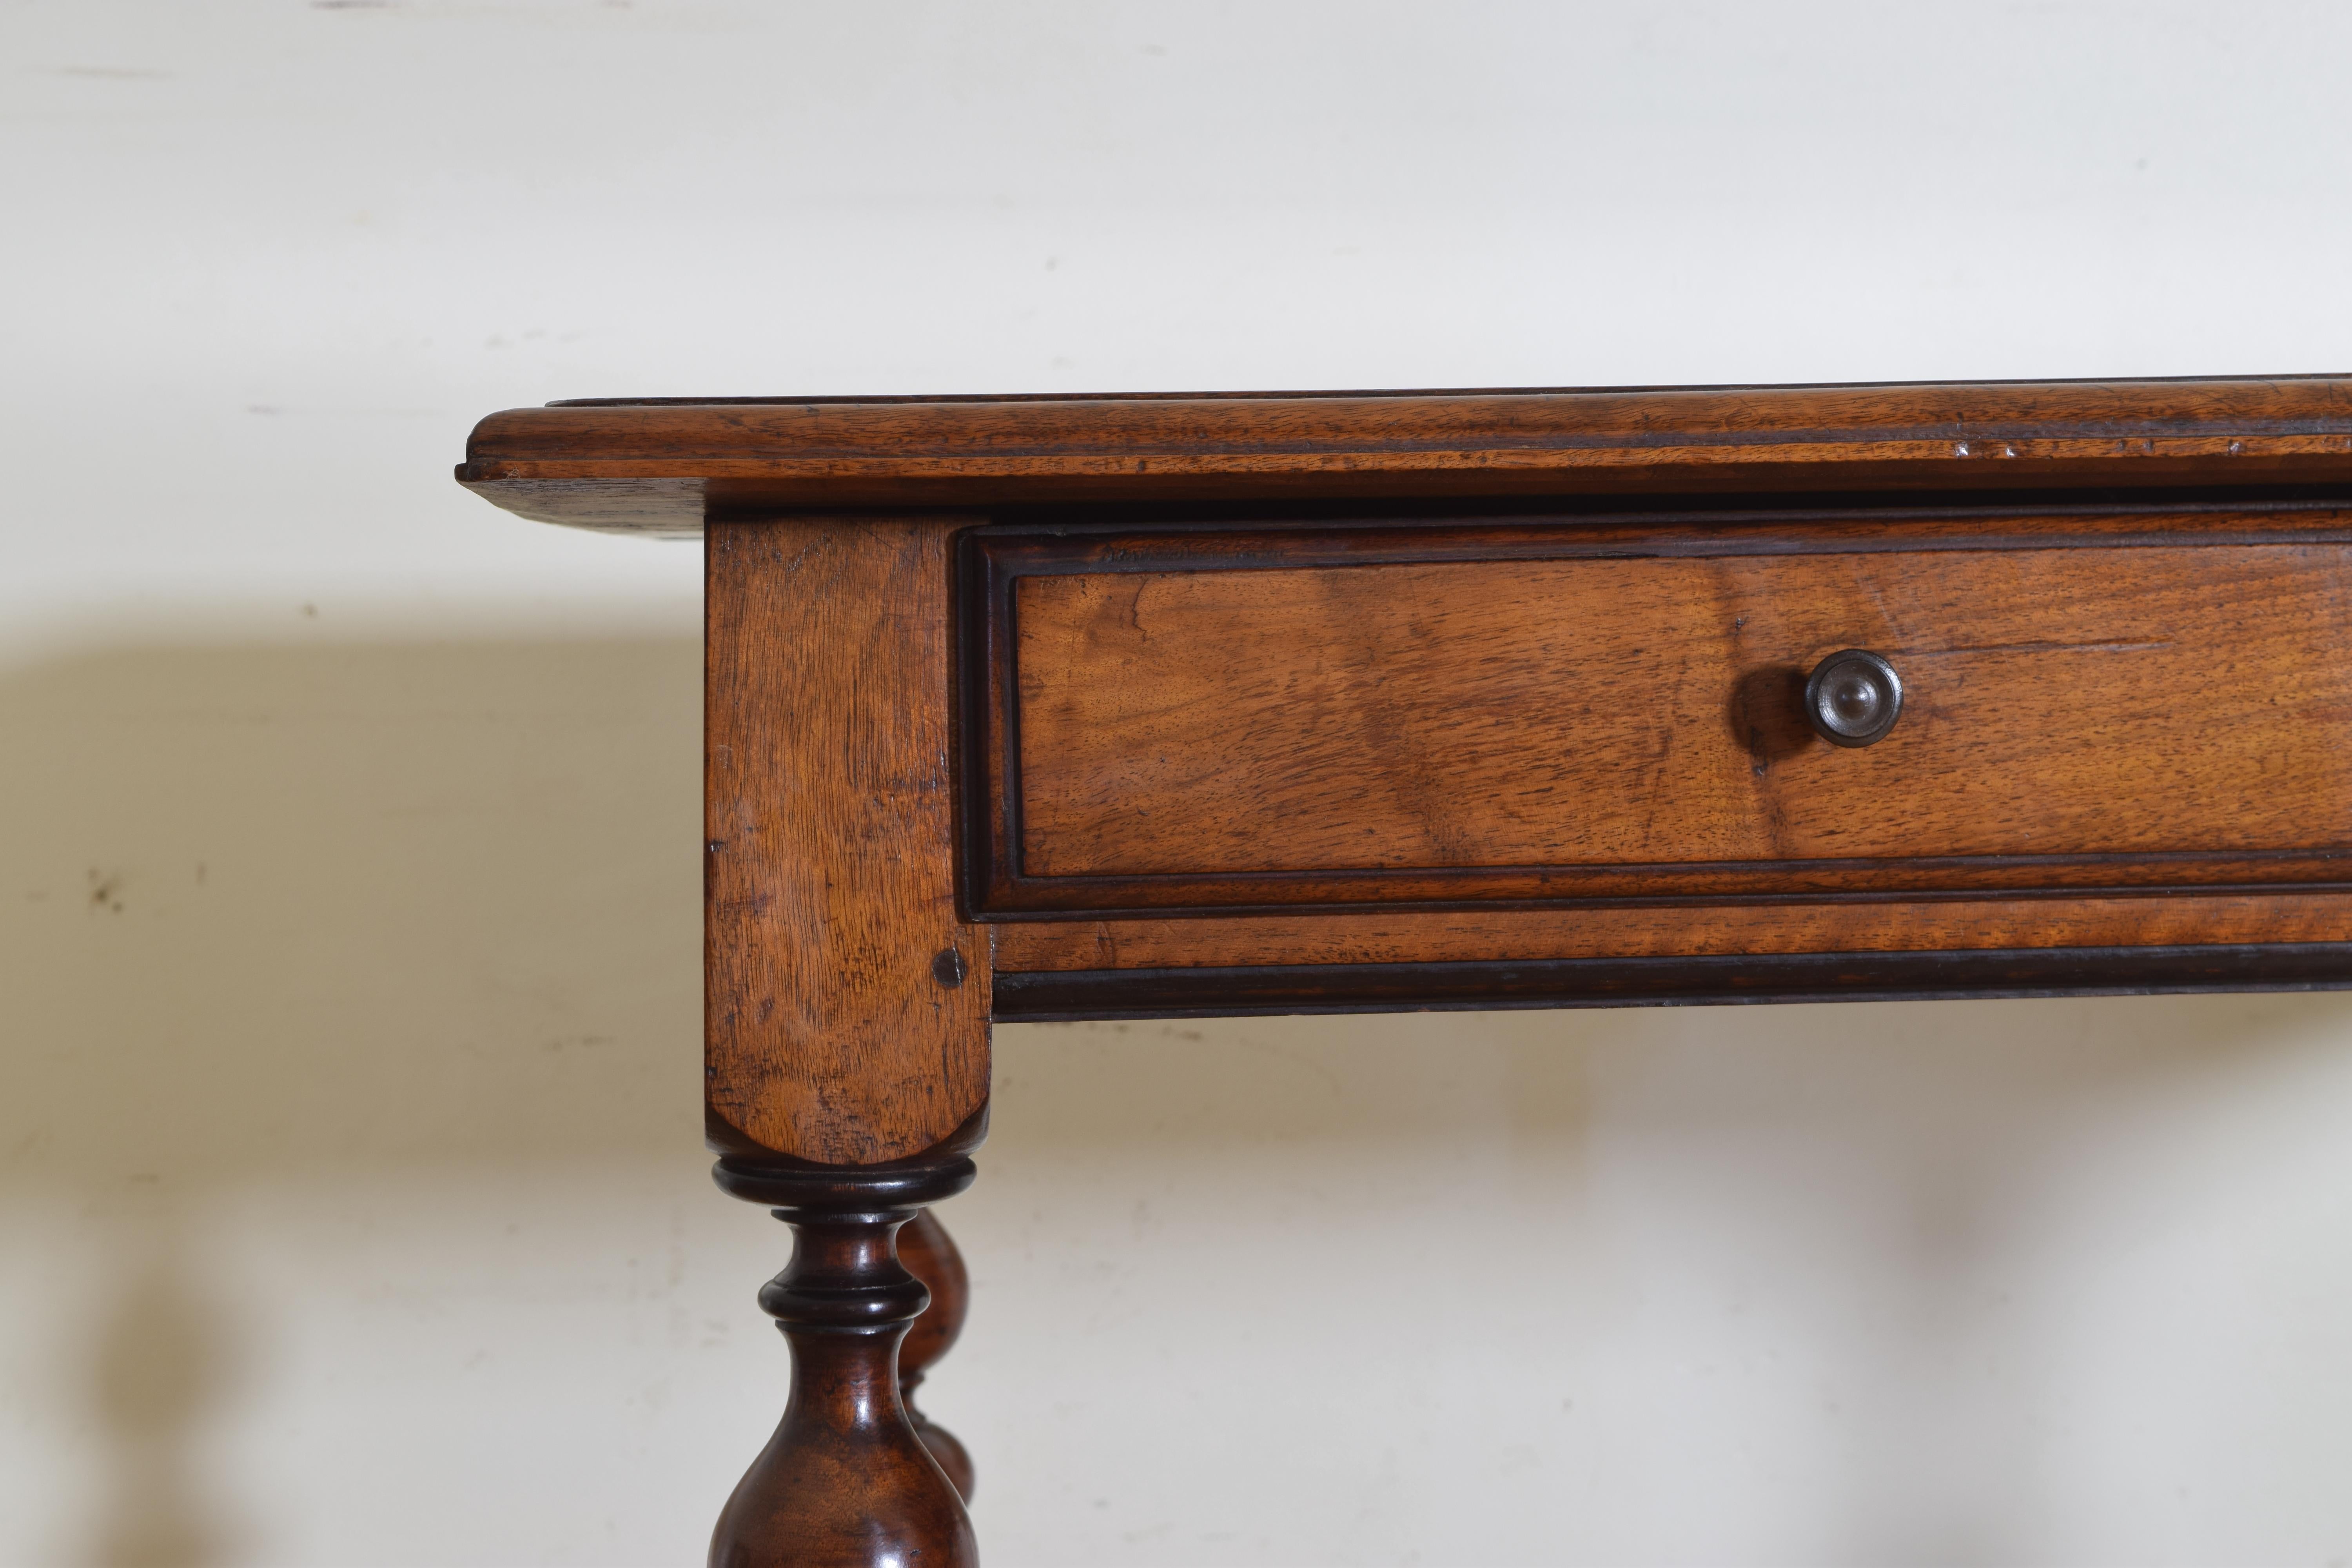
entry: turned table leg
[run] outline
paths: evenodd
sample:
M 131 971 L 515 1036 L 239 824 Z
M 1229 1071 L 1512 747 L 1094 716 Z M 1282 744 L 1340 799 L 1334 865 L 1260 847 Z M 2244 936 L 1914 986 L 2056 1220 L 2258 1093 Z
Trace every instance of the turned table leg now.
M 957 1246 L 933 1213 L 927 1209 L 918 1214 L 898 1235 L 901 1263 L 930 1291 L 930 1304 L 911 1328 L 899 1351 L 899 1386 L 908 1415 L 921 1440 L 968 1504 L 973 1494 L 974 1467 L 964 1446 L 950 1431 L 932 1422 L 914 1403 L 914 1395 L 929 1368 L 945 1354 L 960 1335 L 968 1310 L 970 1284 L 964 1262 Z
M 932 1294 L 901 1262 L 898 1233 L 928 1205 L 962 1191 L 974 1177 L 972 1161 L 961 1157 L 938 1164 L 826 1169 L 782 1168 L 722 1159 L 714 1175 L 731 1195 L 770 1205 L 795 1232 L 788 1268 L 760 1292 L 761 1308 L 776 1318 L 791 1349 L 793 1382 L 782 1422 L 733 1492 L 719 1521 L 709 1558 L 712 1568 L 977 1568 L 976 1543 L 960 1496 L 902 1402 L 898 1374 L 899 1346 Z M 952 1330 L 931 1337 L 929 1355 L 935 1357 L 953 1336 Z M 932 1431 L 960 1458 L 961 1447 L 934 1427 Z M 955 1258 L 951 1244 L 929 1257 Z

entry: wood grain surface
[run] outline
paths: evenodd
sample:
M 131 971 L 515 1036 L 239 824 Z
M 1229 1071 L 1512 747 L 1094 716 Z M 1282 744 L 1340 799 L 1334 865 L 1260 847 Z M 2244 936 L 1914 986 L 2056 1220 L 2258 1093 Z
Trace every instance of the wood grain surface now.
M 2290 376 L 2223 379 L 1756 387 L 974 398 L 614 400 L 510 410 L 486 417 L 472 433 L 458 480 L 498 504 L 539 518 L 593 527 L 680 531 L 713 517 L 859 507 L 975 507 L 1061 502 L 1566 494 L 2334 483 L 2352 482 L 2352 379 Z
M 2352 635 L 2352 550 L 2341 514 L 2317 513 L 2301 540 L 2217 525 L 2209 542 L 2152 542 L 2009 520 L 2000 547 L 1853 548 L 1841 532 L 1776 524 L 1764 549 L 1737 530 L 1685 538 L 1671 554 L 1481 557 L 1475 531 L 1376 530 L 1339 564 L 1286 567 L 1286 537 L 1257 538 L 1240 566 L 1218 536 L 1124 537 L 1115 570 L 1048 570 L 1013 578 L 999 648 L 1013 668 L 1002 739 L 980 748 L 1000 769 L 981 811 L 1016 836 L 1017 867 L 985 891 L 991 910 L 1089 910 L 1239 905 L 2330 882 L 2352 869 L 2352 665 L 2310 656 Z M 1807 669 L 1840 647 L 1866 647 L 1892 660 L 1906 682 L 1903 719 L 1883 742 L 1857 751 L 1829 746 L 1804 723 L 1799 693 Z M 1301 556 L 1328 559 L 1329 533 L 1299 532 Z
M 862 519 L 822 528 L 744 524 L 716 531 L 709 542 L 706 723 L 707 928 L 707 1106 L 714 1145 L 728 1152 L 855 1166 L 903 1159 L 940 1145 L 984 1108 L 989 1085 L 989 964 L 973 931 L 959 922 L 953 897 L 947 525 L 928 520 Z
M 1129 920 L 1006 922 L 989 928 L 996 970 L 1003 973 L 1267 965 L 1380 964 L 1672 956 L 2220 944 L 2352 942 L 2352 892 L 2277 892 L 2221 895 L 1757 902 L 1705 906 L 1629 904 L 1571 910 L 1413 910 Z

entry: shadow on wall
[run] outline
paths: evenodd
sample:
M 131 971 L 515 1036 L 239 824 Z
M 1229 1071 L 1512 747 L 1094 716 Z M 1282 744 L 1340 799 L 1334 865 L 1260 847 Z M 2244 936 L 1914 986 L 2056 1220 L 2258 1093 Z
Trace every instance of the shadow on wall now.
M 699 643 L 678 639 L 580 643 L 141 648 L 85 657 L 0 680 L 0 975 L 8 1047 L 0 1057 L 0 1203 L 64 1199 L 110 1304 L 81 1346 L 89 1418 L 109 1457 L 94 1553 L 103 1564 L 202 1564 L 235 1556 L 238 1522 L 205 1497 L 190 1465 L 247 1360 L 234 1313 L 191 1260 L 206 1194 L 331 1174 L 623 1159 L 698 1145 Z
M 116 1246 L 139 1247 L 138 1262 L 120 1285 L 120 1300 L 100 1329 L 90 1370 L 98 1421 L 107 1447 L 110 1471 L 101 1498 L 94 1559 L 103 1568 L 178 1568 L 238 1560 L 236 1525 L 228 1510 L 205 1492 L 194 1463 L 206 1442 L 206 1415 L 238 1378 L 241 1346 L 232 1312 L 209 1298 L 184 1256 L 184 1239 L 168 1226 L 117 1227 Z
M 688 638 L 574 643 L 135 648 L 67 660 L 0 679 L 0 1203 L 65 1199 L 100 1244 L 112 1310 L 83 1346 L 83 1392 L 112 1470 L 91 1551 L 105 1564 L 202 1564 L 236 1555 L 240 1522 L 194 1479 L 207 1422 L 258 1354 L 190 1259 L 190 1216 L 207 1192 L 363 1170 L 502 1168 L 675 1154 L 698 1146 L 699 644 Z M 1614 1138 L 1647 1129 L 1757 1214 L 1857 1189 L 1910 1205 L 1917 1243 L 1888 1261 L 1915 1274 L 1924 1358 L 1934 1360 L 1938 1307 L 1980 1250 L 1971 1237 L 2019 1195 L 2084 1110 L 2243 1066 L 2250 1052 L 2327 1033 L 2352 1002 L 2310 997 L 1301 1020 L 1011 1029 L 1001 1036 L 997 1131 L 987 1157 L 1012 1178 L 1101 1167 L 1106 1204 L 1194 1158 L 1302 1159 L 1349 1142 L 1367 1172 L 1414 1142 L 1527 1164 L 1534 1185 L 1562 1181 L 1605 1102 Z M 1373 1299 L 1402 1270 L 1448 1267 L 1442 1226 L 1425 1260 L 1372 1248 L 1326 1259 L 1310 1296 Z M 1336 1169 L 1301 1205 L 1390 1201 Z M 1966 1508 L 1944 1523 L 1998 1549 L 1999 1523 Z M 1928 1529 L 1927 1502 L 1879 1538 L 1910 1551 Z

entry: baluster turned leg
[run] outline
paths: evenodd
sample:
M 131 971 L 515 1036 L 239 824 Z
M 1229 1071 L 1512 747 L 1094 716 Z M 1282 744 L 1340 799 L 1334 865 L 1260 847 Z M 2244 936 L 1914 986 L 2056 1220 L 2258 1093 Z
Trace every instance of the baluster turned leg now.
M 899 1352 L 899 1384 L 908 1415 L 921 1440 L 968 1504 L 972 1497 L 973 1464 L 961 1441 L 949 1430 L 931 1422 L 914 1404 L 914 1395 L 928 1370 L 953 1345 L 962 1328 L 969 1305 L 970 1285 L 965 1264 L 954 1242 L 934 1214 L 925 1209 L 899 1232 L 898 1246 L 902 1264 L 930 1290 L 930 1304 L 909 1331 Z
M 718 1521 L 709 1561 L 718 1568 L 977 1568 L 975 1541 L 960 1497 L 913 1424 L 901 1397 L 898 1371 L 899 1346 L 931 1295 L 899 1259 L 897 1233 L 928 1205 L 962 1191 L 973 1178 L 972 1162 L 966 1157 L 937 1165 L 820 1169 L 764 1167 L 722 1159 L 714 1174 L 732 1195 L 770 1205 L 795 1232 L 788 1268 L 760 1292 L 761 1307 L 777 1319 L 790 1346 L 793 1377 L 787 1410 L 775 1434 L 739 1484 Z M 945 1349 L 951 1331 L 932 1346 L 931 1356 Z

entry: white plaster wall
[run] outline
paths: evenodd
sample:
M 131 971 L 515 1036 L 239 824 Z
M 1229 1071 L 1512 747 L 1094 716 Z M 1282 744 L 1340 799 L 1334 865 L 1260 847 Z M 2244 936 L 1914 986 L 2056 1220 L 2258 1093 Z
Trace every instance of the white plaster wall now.
M 786 1236 L 707 1184 L 697 1122 L 697 551 L 525 525 L 448 483 L 469 423 L 495 407 L 579 395 L 1639 383 L 2352 369 L 2352 106 L 2341 4 L 921 4 L 11 1 L 0 23 L 0 1562 L 18 1565 L 685 1563 L 783 1401 L 784 1355 L 751 1298 Z M 925 1391 L 981 1464 L 976 1520 L 995 1564 L 2324 1563 L 2352 1556 L 2352 998 L 2313 995 L 1006 1028 L 982 1181 L 947 1210 L 979 1287 L 967 1339 Z

